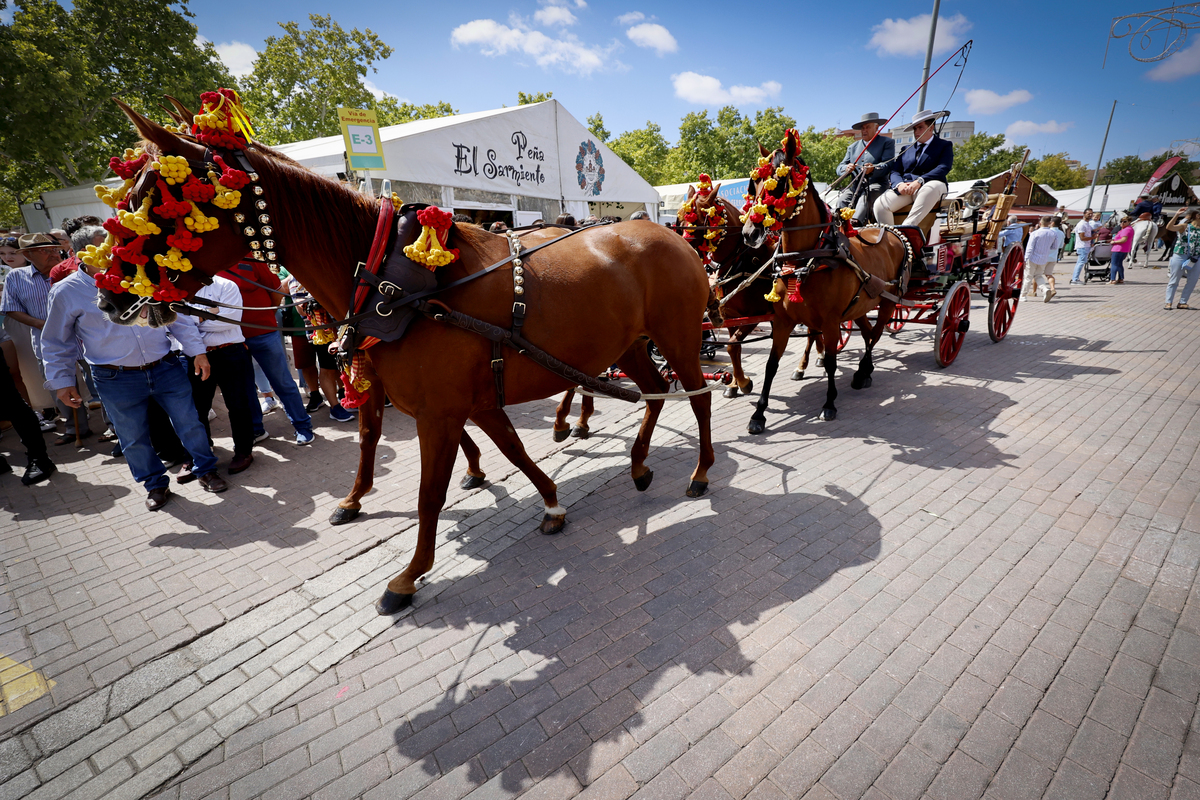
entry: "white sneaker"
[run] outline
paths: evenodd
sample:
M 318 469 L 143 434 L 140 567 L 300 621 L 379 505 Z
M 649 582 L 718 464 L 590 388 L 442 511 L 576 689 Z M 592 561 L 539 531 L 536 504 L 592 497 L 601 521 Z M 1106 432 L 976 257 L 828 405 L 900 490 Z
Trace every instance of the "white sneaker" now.
M 280 402 L 275 397 L 269 396 L 261 399 L 260 406 L 264 415 L 275 411 L 282 407 Z

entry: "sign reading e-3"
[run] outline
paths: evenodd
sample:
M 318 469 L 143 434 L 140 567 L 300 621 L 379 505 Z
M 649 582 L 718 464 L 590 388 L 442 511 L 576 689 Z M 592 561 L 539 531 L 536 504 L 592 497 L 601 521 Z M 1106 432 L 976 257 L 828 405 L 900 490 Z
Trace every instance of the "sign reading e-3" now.
M 345 108 L 337 108 L 338 116 L 351 169 L 374 170 L 382 170 L 386 168 L 382 145 L 380 138 L 376 112 L 372 110 Z

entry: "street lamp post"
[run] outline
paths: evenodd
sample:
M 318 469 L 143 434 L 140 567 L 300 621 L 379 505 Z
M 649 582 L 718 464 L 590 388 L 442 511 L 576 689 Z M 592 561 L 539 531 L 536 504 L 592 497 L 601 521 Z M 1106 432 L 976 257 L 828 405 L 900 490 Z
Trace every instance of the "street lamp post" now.
M 1103 140 L 1097 165 L 1093 172 L 1093 177 L 1089 191 L 1087 202 L 1084 208 L 1089 208 L 1092 202 L 1093 196 L 1101 166 L 1108 136 L 1117 103 L 1115 99 L 1113 105 L 1110 115 Z
M 929 37 L 922 78 L 922 85 L 918 101 L 918 111 L 923 111 L 925 107 L 927 84 L 929 78 L 931 63 L 934 47 L 935 38 L 940 6 L 940 0 L 934 0 Z

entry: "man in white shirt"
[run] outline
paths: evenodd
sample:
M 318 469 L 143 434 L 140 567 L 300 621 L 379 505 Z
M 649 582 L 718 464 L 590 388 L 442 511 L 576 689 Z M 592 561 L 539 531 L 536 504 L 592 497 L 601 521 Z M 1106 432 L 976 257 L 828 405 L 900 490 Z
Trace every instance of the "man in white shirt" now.
M 190 371 L 193 394 L 199 418 L 211 438 L 208 417 L 216 389 L 220 388 L 228 411 L 235 454 L 229 465 L 229 474 L 238 474 L 252 465 L 254 440 L 251 403 L 258 403 L 252 363 L 240 325 L 242 309 L 206 305 L 205 301 L 214 301 L 230 306 L 242 305 L 241 291 L 233 281 L 214 276 L 213 282 L 196 293 L 195 305 L 233 321 L 199 320 L 198 325 L 212 374 L 204 379 Z
M 1093 210 L 1089 208 L 1084 211 L 1083 219 L 1077 224 L 1074 231 L 1075 237 L 1075 246 L 1077 254 L 1077 261 L 1071 281 L 1072 284 L 1079 284 L 1087 263 L 1095 230 L 1098 226 L 1093 219 Z
M 1032 232 L 1028 238 L 1026 254 L 1026 265 L 1027 273 L 1025 291 L 1029 296 L 1036 296 L 1038 282 L 1045 282 L 1044 302 L 1049 302 L 1056 294 L 1053 272 L 1057 259 L 1057 255 L 1065 236 L 1059 228 L 1053 225 L 1053 217 L 1047 215 L 1040 218 L 1039 227 Z

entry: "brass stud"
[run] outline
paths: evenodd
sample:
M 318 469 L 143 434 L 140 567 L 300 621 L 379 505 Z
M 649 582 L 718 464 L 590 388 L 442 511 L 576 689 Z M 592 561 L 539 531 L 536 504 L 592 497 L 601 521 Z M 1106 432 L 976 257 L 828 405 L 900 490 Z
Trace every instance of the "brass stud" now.
M 524 291 L 523 286 L 518 285 L 514 287 L 514 293 L 517 295 L 523 295 Z
M 523 275 L 523 268 L 518 266 L 513 268 L 513 273 L 515 276 L 519 276 Z
M 277 257 L 276 253 L 272 251 L 266 253 L 268 260 L 275 261 Z
M 258 181 L 259 179 L 259 175 L 255 172 L 249 172 L 248 175 L 251 181 Z
M 270 236 L 274 230 L 269 226 L 263 226 L 261 229 L 261 234 L 264 236 Z
M 264 246 L 268 249 L 274 249 L 275 245 L 274 240 L 268 239 L 264 241 Z
M 252 252 L 253 257 L 257 260 L 261 261 L 265 260 L 262 252 L 257 250 Z
M 248 226 L 243 229 L 243 231 L 246 236 L 254 236 L 256 232 L 253 227 Z
M 519 276 L 515 276 L 517 277 L 514 277 L 514 282 L 518 287 L 522 285 L 523 285 L 523 277 Z
M 255 185 L 253 188 L 253 190 L 256 195 L 260 195 L 263 193 L 263 189 L 261 186 Z
M 261 244 L 257 241 L 249 241 L 249 247 L 253 250 L 260 250 Z
M 267 205 L 265 201 L 260 199 L 255 202 L 255 207 L 261 211 L 266 209 Z
M 235 220 L 238 224 L 245 222 L 245 215 L 237 212 L 234 216 Z
M 514 267 L 519 268 L 522 266 L 522 262 L 520 258 L 515 258 L 513 261 Z
M 270 218 L 268 214 L 263 214 L 258 217 L 260 224 L 267 224 L 270 222 Z

